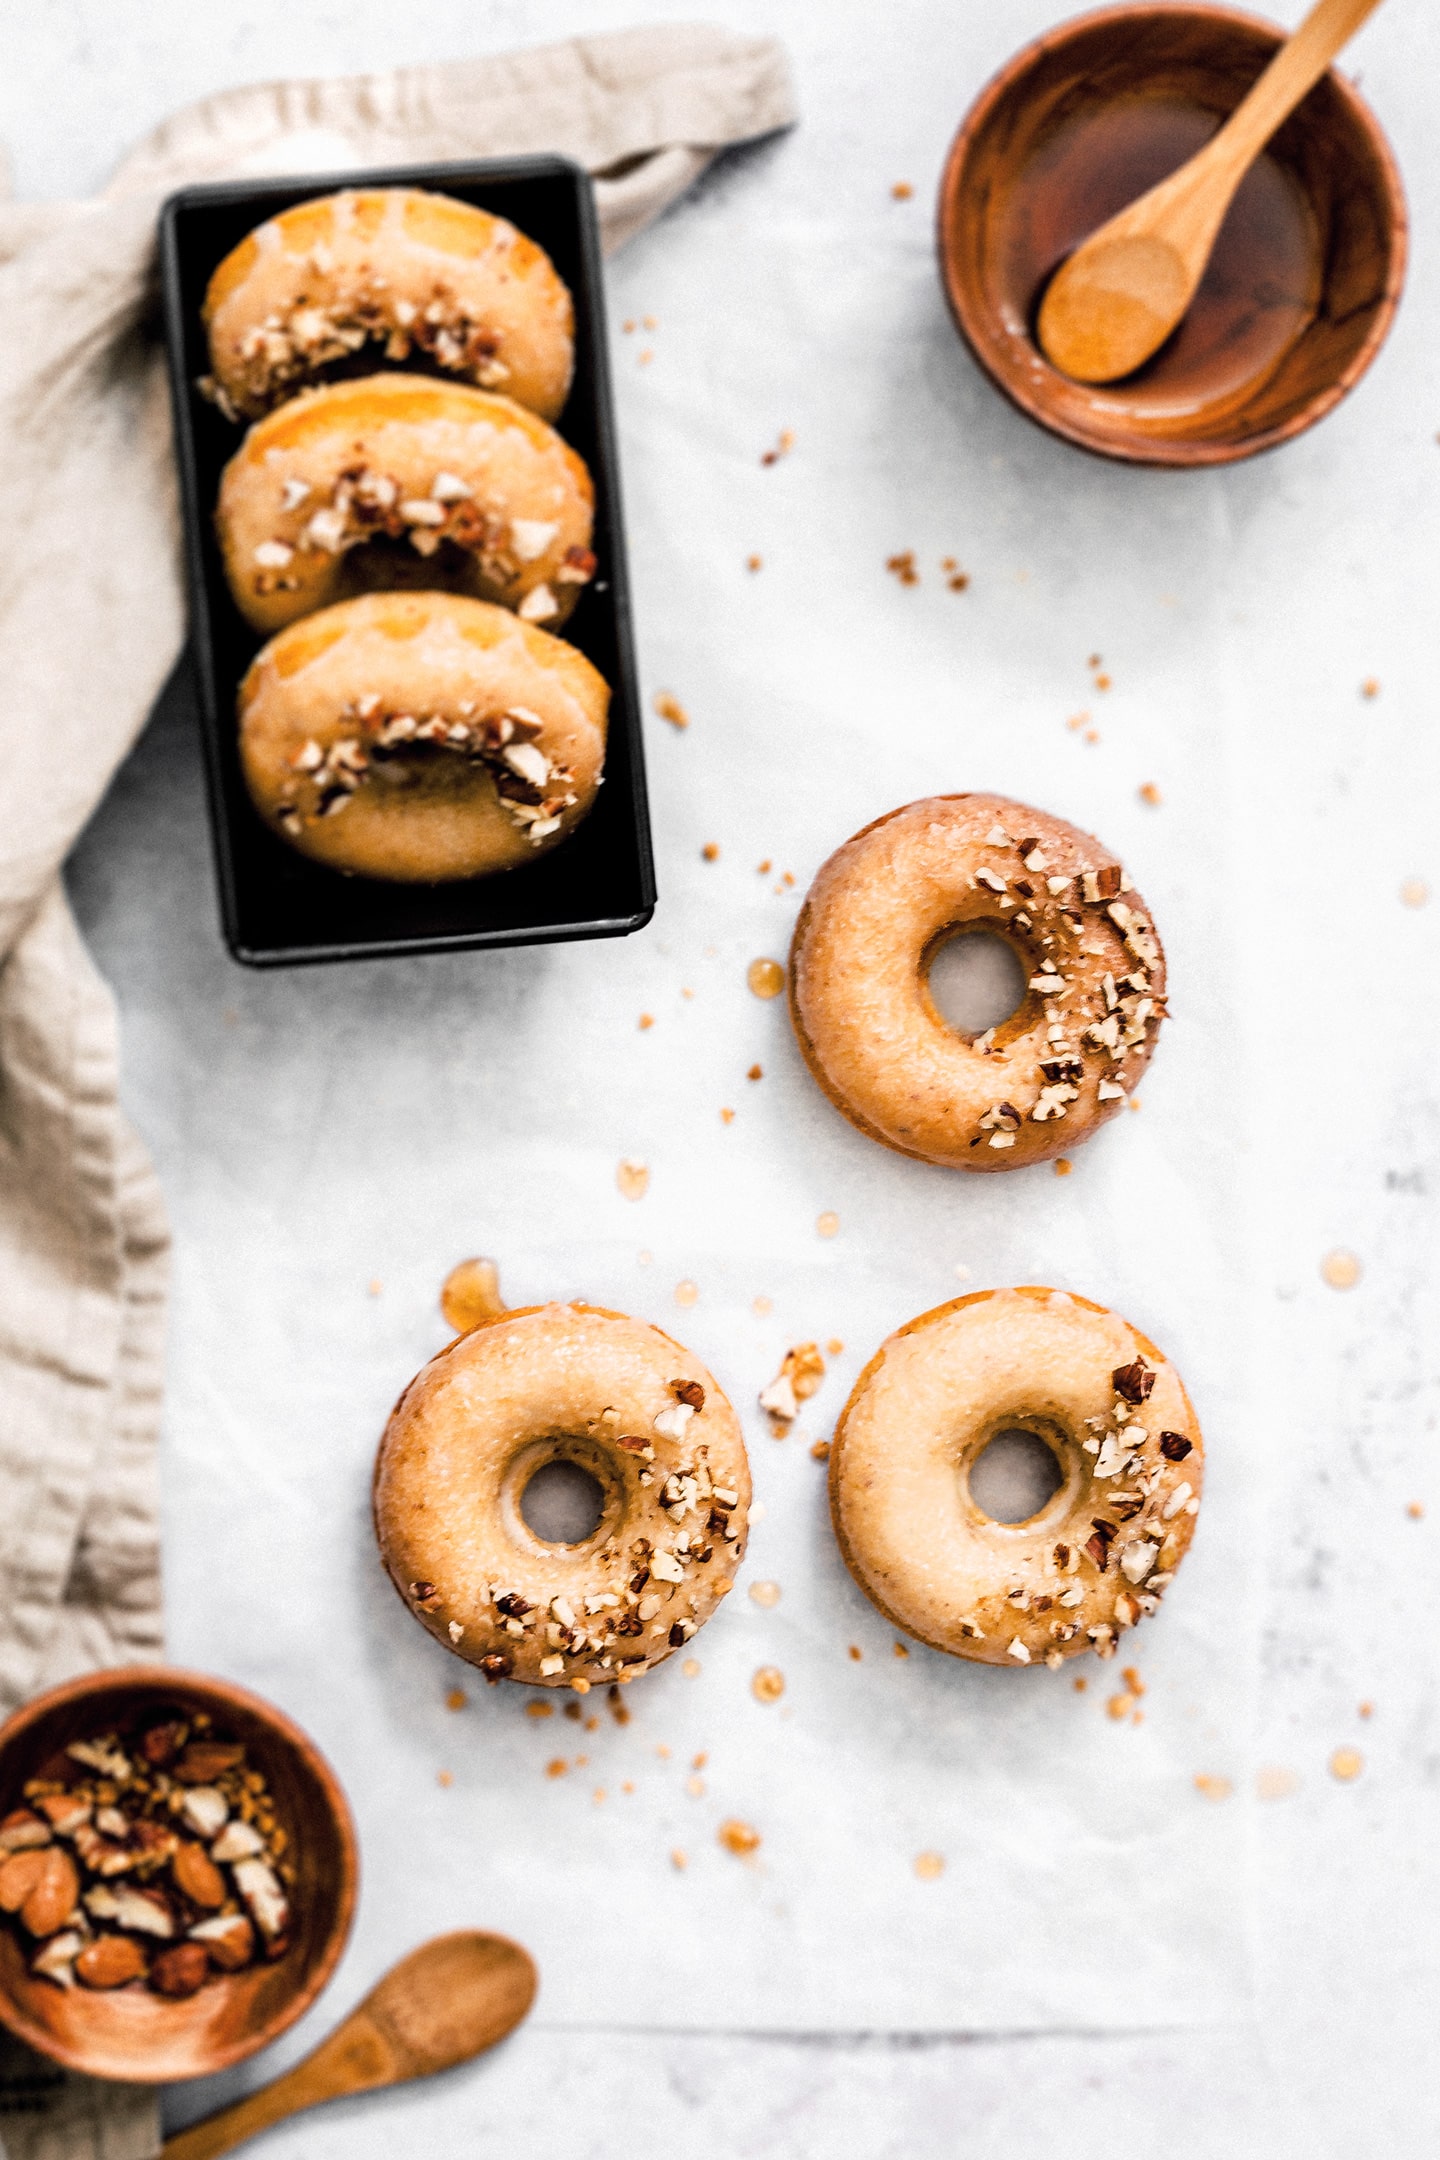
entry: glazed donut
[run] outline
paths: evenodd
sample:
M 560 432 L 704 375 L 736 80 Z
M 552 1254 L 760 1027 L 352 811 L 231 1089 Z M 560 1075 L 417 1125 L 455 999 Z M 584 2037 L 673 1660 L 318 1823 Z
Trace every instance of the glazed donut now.
M 602 776 L 609 692 L 603 678 L 576 649 L 492 605 L 442 593 L 377 593 L 339 604 L 289 626 L 262 649 L 243 680 L 239 700 L 241 761 L 251 797 L 266 823 L 305 855 L 343 871 L 389 880 L 434 882 L 474 877 L 515 867 L 563 840 L 589 812 Z
M 830 1456 L 829 1493 L 835 1535 L 855 1581 L 887 1619 L 933 1648 L 992 1665 L 1058 1664 L 1092 1648 L 1109 1657 L 1122 1632 L 1155 1610 L 1192 1538 L 1202 1485 L 1204 1450 L 1198 1424 L 1178 1375 L 1152 1343 L 1115 1313 L 1070 1293 L 1030 1286 L 968 1295 L 921 1315 L 889 1338 L 861 1374 L 839 1420 Z M 1013 1428 L 1034 1433 L 1051 1448 L 1062 1476 L 1052 1498 L 1030 1520 L 1008 1525 L 985 1516 L 969 1494 L 969 1470 L 993 1439 Z
M 556 419 L 568 393 L 573 365 L 573 309 L 570 293 L 545 252 L 507 221 L 443 194 L 408 188 L 343 191 L 300 203 L 256 228 L 222 261 L 210 280 L 204 307 L 213 373 L 203 386 L 231 418 L 255 418 L 374 344 L 389 361 L 403 362 L 413 353 L 484 389 L 500 390 L 547 419 Z
M 1149 1061 L 1165 1009 L 1165 962 L 1149 913 L 1118 863 L 1100 843 L 1066 822 L 999 796 L 970 794 L 922 799 L 874 821 L 839 848 L 818 871 L 796 924 L 789 975 L 791 1017 L 803 1054 L 822 1090 L 856 1128 L 898 1152 L 941 1165 L 974 1170 L 1012 1169 L 1069 1152 L 1121 1108 Z M 984 930 L 1006 941 L 1022 961 L 1028 992 L 1010 1018 L 974 1037 L 944 1021 L 930 994 L 927 971 L 936 952 L 955 932 Z
M 453 589 L 505 605 L 535 623 L 558 628 L 596 568 L 592 551 L 593 489 L 587 466 L 546 423 L 508 399 L 459 385 L 389 373 L 307 391 L 255 425 L 223 471 L 216 526 L 232 593 L 245 619 L 264 635 L 359 590 L 401 586 Z
M 551 1304 L 508 1311 L 465 1333 L 424 1367 L 398 1400 L 381 1441 L 374 1478 L 374 1518 L 383 1562 L 402 1598 L 435 1639 L 493 1679 L 575 1689 L 635 1677 L 689 1642 L 727 1592 L 744 1549 L 751 1487 L 741 1428 L 728 1401 L 701 1363 L 659 1329 L 621 1314 L 581 1304 Z M 573 1546 L 542 1541 L 519 1512 L 521 1496 L 537 1469 L 558 1459 L 577 1463 L 596 1479 L 604 1499 L 592 1536 Z

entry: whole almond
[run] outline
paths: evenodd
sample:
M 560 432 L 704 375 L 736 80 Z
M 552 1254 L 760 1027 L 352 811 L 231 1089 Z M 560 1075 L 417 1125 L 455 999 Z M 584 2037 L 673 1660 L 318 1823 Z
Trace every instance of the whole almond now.
M 75 1976 L 87 1987 L 98 1990 L 119 1987 L 140 1976 L 145 1971 L 145 1957 L 140 1945 L 132 1938 L 122 1935 L 105 1935 L 88 1945 L 75 1960 Z
M 171 1859 L 172 1876 L 179 1890 L 195 1904 L 208 1910 L 218 1909 L 225 1901 L 227 1891 L 225 1882 L 218 1868 L 200 1845 L 186 1842 L 178 1846 Z
M 151 1965 L 149 1977 L 150 1986 L 163 1995 L 176 2000 L 197 1993 L 209 1975 L 209 1958 L 203 1943 L 186 1941 L 160 1952 Z
M 45 1849 L 35 1848 L 14 1853 L 0 1865 L 0 1912 L 15 1913 L 21 1909 L 37 1883 L 46 1857 Z
M 236 1768 L 244 1761 L 244 1745 L 216 1742 L 198 1741 L 187 1746 L 174 1767 L 173 1774 L 181 1783 L 193 1785 L 208 1785 L 225 1772 Z
M 69 1854 L 55 1847 L 41 1849 L 39 1856 L 41 1865 L 34 1885 L 21 1907 L 21 1922 L 31 1935 L 38 1938 L 50 1936 L 64 1925 L 76 1905 L 79 1892 L 78 1872 Z
M 0 1823 L 0 1851 L 13 1852 L 47 1844 L 52 1837 L 49 1828 L 37 1815 L 26 1807 L 11 1811 Z

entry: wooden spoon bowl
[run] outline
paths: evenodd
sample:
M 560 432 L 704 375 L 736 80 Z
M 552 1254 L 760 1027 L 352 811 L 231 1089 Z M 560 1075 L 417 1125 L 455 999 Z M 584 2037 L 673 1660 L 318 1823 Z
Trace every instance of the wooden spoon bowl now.
M 0 1925 L 0 2020 L 28 2044 L 69 2068 L 101 2078 L 149 2083 L 190 2079 L 229 2068 L 270 2043 L 301 2016 L 328 1982 L 350 1931 L 358 1880 L 358 1856 L 350 1811 L 333 1773 L 312 1742 L 276 1708 L 230 1682 L 158 1665 L 113 1669 L 84 1676 L 37 1697 L 0 1728 L 0 1817 L 21 1803 L 23 1783 L 68 1742 L 125 1726 L 145 1711 L 168 1705 L 210 1713 L 218 1730 L 246 1745 L 252 1765 L 265 1776 L 297 1864 L 293 1941 L 281 1959 L 211 1979 L 195 1996 L 170 2001 L 139 1985 L 103 1992 L 61 1988 L 28 1972 L 26 1945 L 11 1922 Z
M 1174 467 L 1228 463 L 1292 438 L 1329 413 L 1366 371 L 1388 332 L 1404 278 L 1408 226 L 1398 173 L 1380 128 L 1354 89 L 1332 69 L 1277 132 L 1241 183 L 1190 311 L 1166 345 L 1133 376 L 1105 387 L 1073 382 L 1048 364 L 1034 335 L 1038 306 L 1053 272 L 1084 238 L 1202 146 L 1237 106 L 1283 41 L 1283 32 L 1251 16 L 1209 5 L 1148 4 L 1113 7 L 1064 23 L 1018 54 L 981 94 L 954 141 L 940 191 L 939 244 L 943 281 L 958 328 L 984 371 L 1028 417 L 1083 448 L 1133 462 Z

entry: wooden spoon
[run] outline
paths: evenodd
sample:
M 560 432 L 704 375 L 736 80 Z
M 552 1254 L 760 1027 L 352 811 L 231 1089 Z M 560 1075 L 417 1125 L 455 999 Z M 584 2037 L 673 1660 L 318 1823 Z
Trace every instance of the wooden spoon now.
M 323 2101 L 405 2082 L 467 2061 L 508 2035 L 529 2012 L 537 1987 L 537 1971 L 527 1951 L 505 1937 L 464 1930 L 434 1939 L 402 1958 L 340 2026 L 311 2055 L 268 2086 L 164 2142 L 161 2160 L 212 2160 L 286 2117 Z
M 1322 76 L 1338 52 L 1377 6 L 1380 0 L 1320 0 L 1283 45 L 1234 113 L 1201 152 L 1090 235 L 1056 272 L 1045 294 L 1038 319 L 1038 339 L 1048 359 L 1065 375 L 1082 382 L 1109 382 L 1132 373 L 1158 349 L 1187 312 L 1203 274 L 1221 225 L 1242 178 L 1269 138 Z

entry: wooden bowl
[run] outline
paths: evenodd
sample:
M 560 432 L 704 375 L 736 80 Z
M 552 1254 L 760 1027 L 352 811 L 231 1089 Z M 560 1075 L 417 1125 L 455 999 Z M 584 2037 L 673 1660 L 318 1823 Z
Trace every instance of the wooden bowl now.
M 254 1767 L 265 1775 L 298 1868 L 292 1945 L 278 1961 L 215 1977 L 188 1999 L 168 2000 L 138 1984 L 107 1992 L 62 1988 L 28 1972 L 26 1943 L 12 1922 L 0 1922 L 0 2020 L 29 2045 L 72 2070 L 102 2078 L 147 2083 L 185 2080 L 226 2069 L 276 2039 L 310 2006 L 330 1978 L 350 1931 L 358 1880 L 358 1856 L 350 1811 L 333 1773 L 311 1741 L 277 1709 L 232 1683 L 164 1666 L 138 1666 L 96 1672 L 57 1687 L 24 1706 L 0 1730 L 0 1817 L 22 1803 L 22 1787 L 48 1758 L 74 1740 L 121 1727 L 140 1714 L 165 1705 L 210 1713 L 219 1732 L 245 1744 Z
M 1240 101 L 1282 41 L 1282 31 L 1249 15 L 1211 5 L 1144 4 L 1107 8 L 1064 23 L 1020 52 L 983 91 L 954 141 L 941 184 L 938 246 L 944 284 L 957 325 L 979 364 L 1011 401 L 1045 428 L 1090 451 L 1138 463 L 1176 467 L 1228 463 L 1289 440 L 1326 415 L 1360 379 L 1385 338 L 1399 298 L 1406 260 L 1407 220 L 1399 175 L 1378 124 L 1353 88 L 1332 69 L 1275 135 L 1240 187 L 1191 312 L 1154 359 L 1121 383 L 1104 387 L 1074 383 L 1048 364 L 1033 335 L 1039 300 L 1052 273 L 1080 240 L 1199 149 Z

